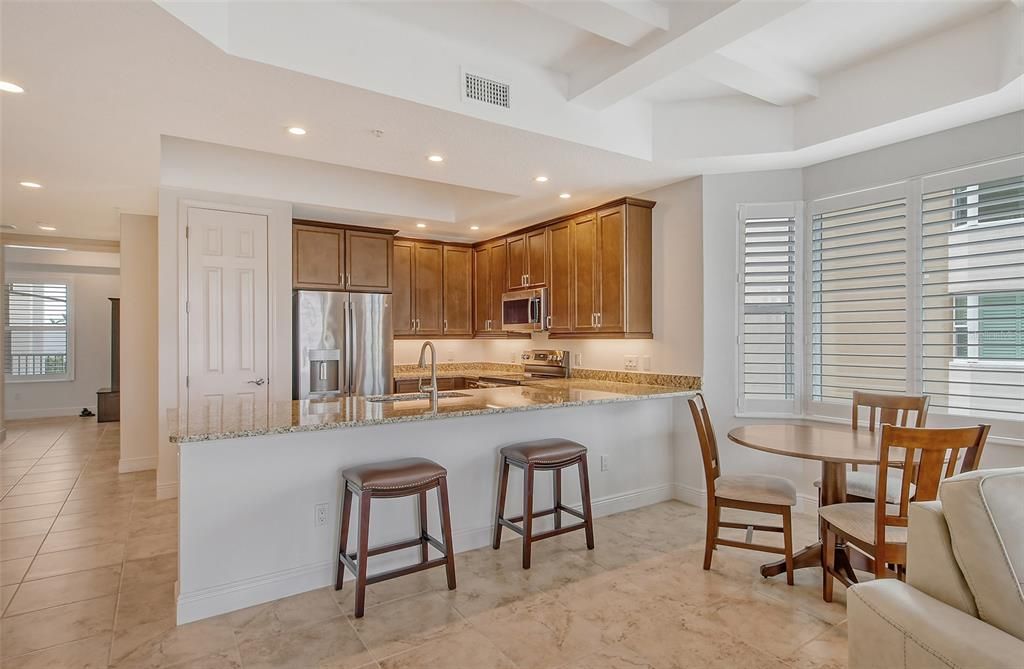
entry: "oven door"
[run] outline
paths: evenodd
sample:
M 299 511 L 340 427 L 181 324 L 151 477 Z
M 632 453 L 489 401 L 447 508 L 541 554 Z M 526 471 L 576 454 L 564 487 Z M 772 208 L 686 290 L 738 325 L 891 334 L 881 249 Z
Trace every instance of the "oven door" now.
M 506 331 L 523 332 L 543 331 L 547 313 L 546 288 L 529 290 L 508 292 L 502 295 L 502 330 Z

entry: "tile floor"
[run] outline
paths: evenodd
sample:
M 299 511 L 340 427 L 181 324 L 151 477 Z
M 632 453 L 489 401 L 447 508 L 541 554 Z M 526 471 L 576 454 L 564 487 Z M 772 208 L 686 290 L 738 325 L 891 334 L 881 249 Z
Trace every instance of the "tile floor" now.
M 726 548 L 718 549 L 712 571 L 702 571 L 703 511 L 674 501 L 598 519 L 595 550 L 586 552 L 580 532 L 537 543 L 531 571 L 519 568 L 519 543 L 510 537 L 499 552 L 486 548 L 457 555 L 458 590 L 445 589 L 443 568 L 369 587 L 367 616 L 356 621 L 351 615 L 353 588 L 323 589 L 180 627 L 174 625 L 174 583 L 176 576 L 176 500 L 156 501 L 153 472 L 118 475 L 118 428 L 72 418 L 10 423 L 8 440 L 0 451 L 0 588 L 3 616 L 0 620 L 0 662 L 6 669 L 84 667 L 302 668 L 571 669 L 694 667 L 836 669 L 846 666 L 845 606 L 841 586 L 832 605 L 820 600 L 820 570 L 800 570 L 795 587 L 758 577 L 756 566 L 772 556 Z M 807 543 L 815 536 L 814 518 L 797 518 L 795 545 Z

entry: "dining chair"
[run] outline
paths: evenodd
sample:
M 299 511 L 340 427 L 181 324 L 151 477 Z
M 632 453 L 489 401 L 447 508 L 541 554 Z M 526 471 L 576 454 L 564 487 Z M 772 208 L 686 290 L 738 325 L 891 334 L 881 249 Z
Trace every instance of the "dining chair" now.
M 975 468 L 982 454 L 990 427 L 986 425 L 962 428 L 925 428 L 903 427 L 884 424 L 882 428 L 879 462 L 876 483 L 878 494 L 873 502 L 850 502 L 820 507 L 819 512 L 823 534 L 823 597 L 826 602 L 832 602 L 834 577 L 849 586 L 850 582 L 835 566 L 836 541 L 841 539 L 847 548 L 861 551 L 870 558 L 876 578 L 892 577 L 905 578 L 907 525 L 912 483 L 916 489 L 915 502 L 936 500 L 940 481 L 955 474 L 956 464 L 963 451 L 964 462 Z M 888 468 L 899 464 L 898 483 L 890 492 L 891 479 Z M 885 502 L 894 493 L 895 503 Z
M 698 393 L 689 403 L 701 449 L 707 493 L 707 526 L 703 570 L 710 570 L 713 551 L 718 545 L 781 554 L 785 557 L 787 584 L 794 585 L 791 510 L 796 502 L 796 490 L 791 481 L 781 477 L 766 475 L 723 475 L 714 430 L 703 394 Z M 721 521 L 721 508 L 728 508 L 782 515 L 782 527 L 767 525 Z M 753 531 L 782 532 L 784 541 L 784 548 L 753 543 Z M 745 542 L 719 538 L 719 528 L 746 529 Z
M 852 391 L 852 429 L 856 430 L 860 429 L 861 407 L 869 409 L 867 424 L 867 430 L 874 432 L 879 425 L 884 425 L 925 427 L 930 399 L 930 396 L 912 396 L 860 391 Z M 871 502 L 876 498 L 875 471 L 859 471 L 857 465 L 852 465 L 846 475 L 847 502 Z M 899 480 L 898 470 L 890 472 L 889 491 L 895 490 Z M 888 502 L 895 503 L 896 499 L 890 495 Z M 813 484 L 820 489 L 820 480 Z

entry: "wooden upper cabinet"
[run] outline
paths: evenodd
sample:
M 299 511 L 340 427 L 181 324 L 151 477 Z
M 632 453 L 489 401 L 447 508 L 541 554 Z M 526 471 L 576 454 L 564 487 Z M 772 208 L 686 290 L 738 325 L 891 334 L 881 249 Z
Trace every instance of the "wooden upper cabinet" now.
M 525 234 L 526 280 L 526 285 L 533 287 L 546 286 L 548 269 L 548 251 L 547 244 L 548 228 L 542 228 Z
M 473 330 L 473 249 L 466 246 L 443 245 L 443 334 L 450 336 L 472 336 Z
M 489 244 L 491 271 L 490 280 L 489 321 L 489 331 L 495 333 L 502 333 L 502 295 L 508 289 L 505 279 L 507 275 L 506 262 L 506 241 L 503 239 Z
M 392 309 L 393 331 L 395 336 L 412 336 L 415 330 L 414 301 L 414 260 L 415 242 L 400 240 L 395 240 L 393 246 L 393 282 Z
M 345 230 L 345 254 L 346 290 L 354 292 L 392 292 L 392 283 L 393 235 L 389 233 L 379 233 L 355 230 Z
M 511 291 L 527 286 L 527 262 L 526 235 L 508 237 L 505 241 L 507 263 L 506 272 L 507 276 L 506 285 Z
M 301 289 L 344 290 L 345 229 L 334 228 L 303 225 L 293 225 L 293 287 Z
M 565 333 L 572 331 L 572 288 L 573 284 L 572 265 L 573 250 L 571 241 L 572 221 L 564 221 L 553 225 L 547 229 L 548 255 L 548 321 L 547 326 L 550 333 Z
M 626 264 L 625 260 L 626 244 L 625 236 L 626 226 L 626 214 L 624 206 L 598 211 L 596 216 L 597 232 L 596 277 L 598 299 L 596 311 L 597 330 L 604 332 L 625 332 L 625 294 Z
M 492 271 L 490 259 L 490 249 L 486 247 L 478 247 L 473 249 L 473 329 L 475 333 L 485 333 L 488 329 L 491 311 L 490 306 L 491 292 L 490 288 Z
M 599 309 L 598 260 L 598 228 L 595 213 L 589 213 L 572 220 L 572 301 L 572 319 L 571 328 L 574 333 L 597 331 L 596 315 Z
M 443 334 L 443 269 L 442 244 L 436 243 L 416 242 L 414 253 L 414 311 L 416 322 L 415 334 L 421 336 L 437 336 Z

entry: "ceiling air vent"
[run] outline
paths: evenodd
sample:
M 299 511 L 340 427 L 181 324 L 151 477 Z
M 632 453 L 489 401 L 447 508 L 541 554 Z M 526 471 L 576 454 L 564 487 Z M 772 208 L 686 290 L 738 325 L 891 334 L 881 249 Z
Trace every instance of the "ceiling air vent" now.
M 463 76 L 463 91 L 465 99 L 484 103 L 507 109 L 510 108 L 509 99 L 509 85 L 498 81 L 464 71 Z

